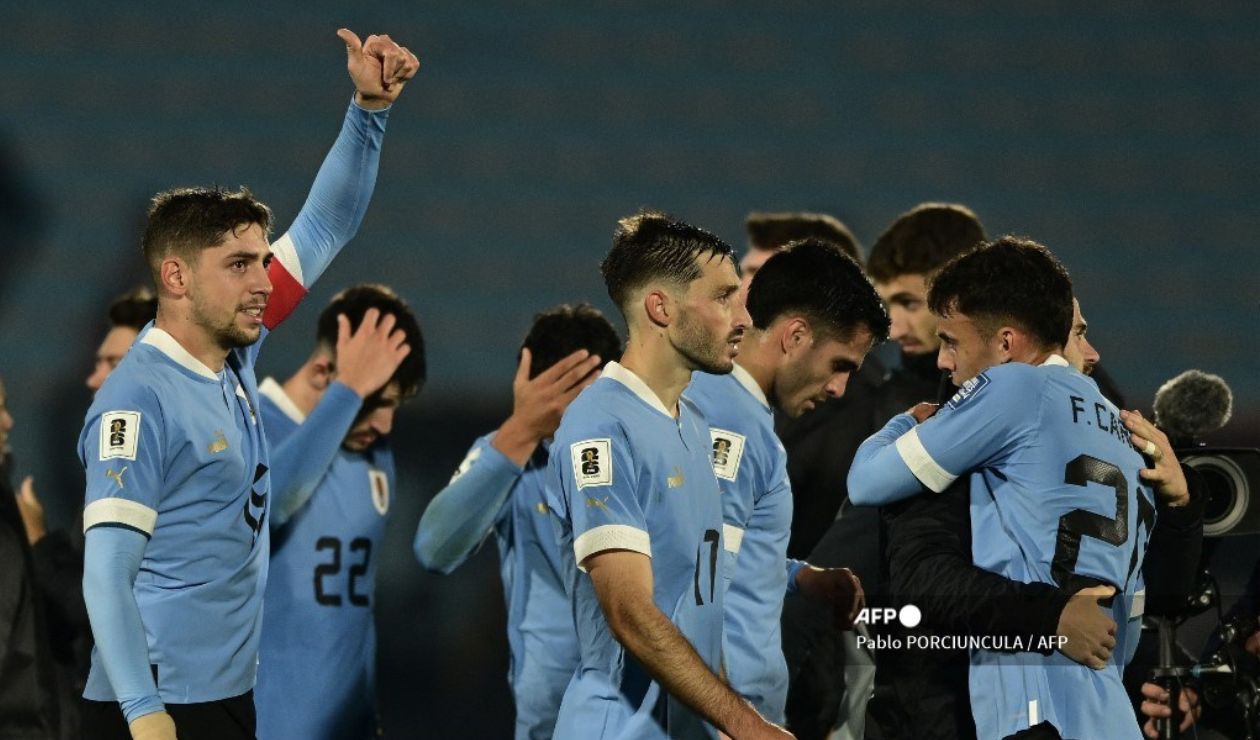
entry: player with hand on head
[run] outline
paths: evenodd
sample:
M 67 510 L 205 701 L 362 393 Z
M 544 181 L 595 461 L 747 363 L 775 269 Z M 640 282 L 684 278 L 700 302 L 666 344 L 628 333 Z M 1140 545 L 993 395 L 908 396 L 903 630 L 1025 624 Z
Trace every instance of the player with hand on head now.
M 1031 728 L 1068 737 L 1133 737 L 1138 733 L 1121 680 L 1122 665 L 1136 645 L 1141 589 L 1141 564 L 1154 518 L 1154 499 L 1144 482 L 1157 474 L 1159 496 L 1179 504 L 1189 499 L 1184 477 L 1163 469 L 1148 471 L 1138 450 L 1147 440 L 1128 431 L 1151 432 L 1107 402 L 1093 382 L 1072 368 L 1062 354 L 1073 322 L 1072 288 L 1065 270 L 1042 245 L 1006 236 L 957 258 L 944 267 L 929 289 L 929 306 L 937 317 L 941 348 L 938 362 L 962 389 L 940 410 L 924 403 L 896 417 L 862 446 L 849 475 L 850 492 L 856 503 L 885 504 L 914 495 L 924 488 L 940 493 L 959 477 L 969 476 L 975 565 L 1017 581 L 1048 583 L 1070 593 L 1094 587 L 1112 590 L 1111 616 L 1118 625 L 1115 648 L 1122 660 L 1083 667 L 1065 656 L 973 650 L 970 674 L 971 700 L 978 736 L 998 739 Z M 1172 457 L 1171 449 L 1159 447 L 1155 457 Z
M 732 555 L 725 609 L 724 662 L 730 685 L 772 721 L 783 723 L 789 676 L 780 637 L 780 617 L 785 593 L 799 591 L 833 605 L 837 627 L 849 628 L 863 603 L 860 582 L 848 568 L 818 568 L 786 557 L 793 508 L 785 451 L 774 432 L 774 409 L 794 418 L 829 399 L 843 396 L 849 376 L 859 368 L 872 345 L 887 338 L 888 319 L 879 297 L 855 261 L 827 242 L 808 240 L 790 245 L 763 264 L 748 286 L 746 306 L 752 320 L 730 375 L 695 374 L 687 392 L 711 425 L 715 474 L 723 491 L 725 550 Z
M 521 347 L 513 387 L 513 412 L 497 430 L 476 440 L 448 485 L 433 498 L 420 521 L 414 544 L 416 556 L 427 569 L 449 575 L 473 554 L 490 533 L 498 543 L 511 653 L 509 678 L 516 709 L 515 732 L 516 740 L 540 740 L 552 737 L 561 699 L 578 663 L 578 645 L 565 588 L 565 576 L 551 513 L 545 502 L 544 489 L 554 433 L 569 403 L 597 378 L 604 364 L 621 357 L 621 340 L 608 320 L 589 304 L 563 305 L 538 313 Z
M 425 379 L 426 361 L 420 326 L 405 301 L 383 285 L 359 284 L 336 295 L 319 317 L 315 352 L 283 385 L 268 377 L 260 385 L 260 411 L 272 449 L 271 558 L 265 600 L 256 699 L 260 740 L 333 740 L 379 737 L 376 713 L 376 635 L 373 614 L 377 563 L 396 480 L 389 438 L 398 406 L 418 393 Z
M 657 212 L 645 211 L 620 221 L 601 269 L 610 295 L 628 324 L 627 348 L 620 362 L 609 362 L 600 378 L 570 404 L 556 433 L 546 489 L 549 507 L 556 513 L 564 572 L 580 647 L 580 663 L 564 695 L 554 736 L 565 738 L 712 738 L 718 729 L 736 738 L 789 738 L 719 679 L 722 645 L 723 577 L 721 497 L 711 463 L 712 444 L 706 420 L 683 393 L 694 371 L 729 373 L 749 319 L 738 296 L 739 284 L 730 247 L 712 234 Z
M 315 179 L 309 197 L 287 233 L 269 244 L 270 210 L 247 191 L 187 187 L 158 194 L 150 210 L 142 246 L 158 292 L 158 316 L 99 389 L 80 438 L 79 453 L 87 472 L 84 594 L 97 643 L 85 692 L 84 723 L 88 737 L 152 739 L 187 738 L 253 738 L 255 726 L 253 695 L 270 538 L 266 525 L 270 484 L 268 447 L 256 411 L 260 402 L 253 369 L 262 338 L 286 318 L 360 224 L 374 186 L 388 110 L 419 66 L 415 56 L 382 35 L 362 41 L 342 28 L 349 72 L 356 90 L 339 135 Z

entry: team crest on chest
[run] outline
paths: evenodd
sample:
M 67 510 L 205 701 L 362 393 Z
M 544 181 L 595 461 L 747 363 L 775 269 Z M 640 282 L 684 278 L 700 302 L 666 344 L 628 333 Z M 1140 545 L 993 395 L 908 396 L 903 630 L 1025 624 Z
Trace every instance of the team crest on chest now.
M 711 428 L 712 450 L 712 464 L 715 474 L 718 478 L 730 481 L 736 481 L 742 456 L 745 447 L 746 437 L 740 434 L 716 428 Z
M 372 468 L 369 472 L 369 479 L 372 502 L 379 514 L 383 516 L 388 512 L 390 495 L 388 478 L 384 472 Z

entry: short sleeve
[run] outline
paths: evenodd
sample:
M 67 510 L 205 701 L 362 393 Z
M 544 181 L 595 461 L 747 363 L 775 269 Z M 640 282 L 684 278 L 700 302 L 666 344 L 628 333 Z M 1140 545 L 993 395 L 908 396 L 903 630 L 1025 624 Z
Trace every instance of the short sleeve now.
M 114 392 L 93 404 L 80 439 L 79 452 L 86 476 L 84 531 L 100 526 L 125 527 L 151 537 L 155 527 L 164 477 L 164 458 L 163 421 L 160 407 L 149 389 L 136 387 Z
M 563 442 L 552 449 L 572 528 L 575 559 L 580 568 L 587 557 L 611 549 L 629 550 L 651 556 L 650 541 L 643 504 L 637 490 L 637 476 L 629 441 L 619 425 L 611 421 L 607 424 L 583 425 L 565 438 L 577 441 Z
M 1016 445 L 1025 430 L 1036 427 L 1042 378 L 1035 367 L 1008 365 L 987 371 L 970 380 L 931 418 L 899 437 L 895 444 L 900 457 L 917 479 L 934 492 L 942 492 L 963 473 L 1001 461 Z

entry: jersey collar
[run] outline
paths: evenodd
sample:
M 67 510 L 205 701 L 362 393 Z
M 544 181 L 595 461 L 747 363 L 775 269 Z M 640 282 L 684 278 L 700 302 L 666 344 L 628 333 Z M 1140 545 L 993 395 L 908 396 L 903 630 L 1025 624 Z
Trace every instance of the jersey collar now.
M 211 370 L 203 363 L 192 355 L 170 334 L 155 326 L 151 326 L 140 342 L 154 347 L 178 365 L 195 374 L 213 381 L 220 381 L 220 376 Z
M 1067 367 L 1071 365 L 1064 357 L 1056 353 L 1057 354 L 1051 354 L 1041 365 L 1042 367 L 1049 366 L 1060 366 Z
M 281 385 L 271 377 L 267 377 L 260 384 L 258 389 L 260 395 L 269 399 L 290 419 L 299 426 L 306 421 L 306 416 L 286 393 Z
M 673 420 L 675 416 L 669 412 L 659 398 L 644 381 L 631 371 L 615 361 L 609 361 L 603 369 L 602 376 L 622 384 L 650 407 Z
M 750 373 L 737 363 L 735 363 L 731 374 L 737 382 L 754 397 L 768 411 L 772 410 L 767 398 L 757 382 Z

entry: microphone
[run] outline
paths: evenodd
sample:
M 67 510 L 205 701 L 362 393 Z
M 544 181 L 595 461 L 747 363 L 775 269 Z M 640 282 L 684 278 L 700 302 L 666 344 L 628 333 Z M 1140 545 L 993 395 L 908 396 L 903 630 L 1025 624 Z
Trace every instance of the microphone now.
M 1196 370 L 1188 370 L 1163 384 L 1156 393 L 1154 401 L 1154 411 L 1156 424 L 1165 430 L 1176 448 L 1188 442 L 1196 442 L 1204 436 L 1221 428 L 1229 421 L 1232 411 L 1232 390 L 1220 376 Z

